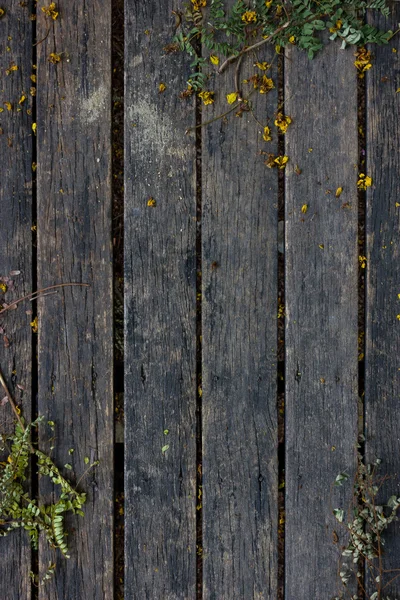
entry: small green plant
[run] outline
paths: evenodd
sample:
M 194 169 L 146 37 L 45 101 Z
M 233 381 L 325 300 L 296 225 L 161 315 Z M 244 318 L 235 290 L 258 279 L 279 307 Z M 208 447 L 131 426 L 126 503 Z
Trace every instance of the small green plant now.
M 44 421 L 42 416 L 31 423 L 26 424 L 12 398 L 3 378 L 0 372 L 0 382 L 6 392 L 8 400 L 17 418 L 14 433 L 9 436 L 1 436 L 1 452 L 7 454 L 6 460 L 0 463 L 0 536 L 6 536 L 18 529 L 22 528 L 28 533 L 32 547 L 38 549 L 39 536 L 42 532 L 50 547 L 59 550 L 64 557 L 69 558 L 64 521 L 65 514 L 70 512 L 84 517 L 82 508 L 86 501 L 86 494 L 78 492 L 62 475 L 50 457 L 35 447 L 31 441 L 32 430 Z M 46 505 L 30 497 L 29 493 L 24 488 L 24 483 L 28 480 L 32 454 L 36 459 L 38 477 L 47 477 L 59 490 L 58 500 Z M 39 583 L 37 576 L 31 575 L 36 583 L 43 584 L 54 574 L 55 563 L 50 563 L 47 571 Z M 53 430 L 54 422 L 47 422 Z
M 352 499 L 350 505 L 346 511 L 342 508 L 337 508 L 333 510 L 334 515 L 339 523 L 347 530 L 348 541 L 342 549 L 342 554 L 339 567 L 339 574 L 343 587 L 341 593 L 333 599 L 340 600 L 346 598 L 353 600 L 360 600 L 362 594 L 369 600 L 397 600 L 389 594 L 391 585 L 400 575 L 400 569 L 384 569 L 384 547 L 385 543 L 384 534 L 391 524 L 398 520 L 397 512 L 400 505 L 400 497 L 391 496 L 386 502 L 382 502 L 382 486 L 390 478 L 386 476 L 378 476 L 378 470 L 381 462 L 378 458 L 373 464 L 365 465 L 362 457 L 358 452 L 357 470 L 354 478 Z M 348 481 L 349 477 L 347 473 L 340 473 L 335 479 L 335 486 L 342 486 Z M 352 594 L 348 591 L 353 582 L 360 593 Z M 365 580 L 365 569 L 367 574 L 368 585 Z
M 273 58 L 268 64 L 258 53 L 266 43 L 275 45 L 275 56 L 280 55 L 286 46 L 295 46 L 306 51 L 311 60 L 327 41 L 340 41 L 342 47 L 357 46 L 355 66 L 361 78 L 371 66 L 371 52 L 365 48 L 365 44 L 386 44 L 395 34 L 391 31 L 383 31 L 367 23 L 365 18 L 367 11 L 378 11 L 387 17 L 389 12 L 386 0 L 354 0 L 346 2 L 339 0 L 238 0 L 227 9 L 225 0 L 191 0 L 182 5 L 181 10 L 173 11 L 177 20 L 173 40 L 164 49 L 167 54 L 182 51 L 189 55 L 191 72 L 187 82 L 187 88 L 180 93 L 181 99 L 196 94 L 206 107 L 214 103 L 216 94 L 221 92 L 219 74 L 233 66 L 231 84 L 223 92 L 230 107 L 220 115 L 188 129 L 186 133 L 229 115 L 234 111 L 239 118 L 246 112 L 250 113 L 261 127 L 263 140 L 267 143 L 273 139 L 271 128 L 267 123 L 262 124 L 255 114 L 252 99 L 253 94 L 267 94 L 277 86 L 268 73 L 272 66 Z M 293 119 L 282 112 L 283 106 L 279 106 L 273 119 L 279 134 L 284 134 Z M 289 157 L 270 154 L 265 163 L 268 168 L 284 169 Z M 241 77 L 242 60 L 246 56 L 252 58 L 246 62 L 246 78 Z
M 178 16 L 177 31 L 172 44 L 167 47 L 166 51 L 183 50 L 190 56 L 192 72 L 188 81 L 188 89 L 200 93 L 215 72 L 221 73 L 228 67 L 249 52 L 254 55 L 254 65 L 258 63 L 257 52 L 265 43 L 273 43 L 278 53 L 288 45 L 294 45 L 306 51 L 311 59 L 323 47 L 321 33 L 327 30 L 329 34 L 329 40 L 340 40 L 342 49 L 348 45 L 363 46 L 368 43 L 385 44 L 393 34 L 391 31 L 383 31 L 364 22 L 367 10 L 380 12 L 387 17 L 389 12 L 386 0 L 354 0 L 348 3 L 337 0 L 237 0 L 228 11 L 224 0 L 192 0 L 183 6 L 182 11 L 174 13 Z

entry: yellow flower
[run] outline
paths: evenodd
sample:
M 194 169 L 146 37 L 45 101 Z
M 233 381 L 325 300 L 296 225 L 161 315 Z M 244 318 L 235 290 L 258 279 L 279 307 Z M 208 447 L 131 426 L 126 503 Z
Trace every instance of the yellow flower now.
M 284 155 L 285 156 L 278 156 L 274 161 L 277 165 L 279 169 L 284 169 L 289 159 L 288 156 Z
M 360 255 L 359 258 L 360 267 L 364 270 L 367 264 L 367 258 L 364 256 Z
M 61 54 L 55 53 L 50 53 L 48 60 L 53 64 L 56 64 L 60 62 L 61 60 Z
M 213 103 L 214 103 L 214 92 L 210 91 L 203 91 L 198 94 L 198 95 L 203 101 L 204 105 L 209 105 Z
M 0 283 L 0 290 L 5 293 L 7 290 L 7 285 L 5 283 L 1 282 Z
M 275 121 L 274 122 L 275 125 L 279 128 L 282 133 L 286 133 L 287 130 L 289 125 L 292 121 L 291 117 L 286 115 L 283 115 L 283 113 L 278 113 Z
M 219 63 L 219 58 L 215 55 L 210 55 L 210 62 L 214 65 L 218 65 Z
M 301 211 L 303 214 L 307 214 L 306 213 L 308 209 L 308 205 L 306 204 L 304 204 L 301 209 Z
M 165 83 L 161 82 L 158 87 L 159 91 L 159 93 L 163 93 L 166 89 L 166 87 Z
M 359 180 L 358 178 L 357 185 L 358 189 L 365 190 L 372 185 L 372 178 L 362 173 L 359 174 Z
M 57 19 L 59 14 L 56 9 L 56 4 L 55 2 L 51 2 L 51 4 L 47 7 L 42 7 L 42 11 L 46 16 L 50 17 L 54 20 L 56 20 Z
M 339 20 L 337 20 L 334 26 L 329 29 L 330 33 L 334 33 L 341 29 L 342 23 L 342 22 L 339 18 Z
M 356 58 L 354 64 L 359 72 L 359 75 L 361 78 L 364 77 L 364 73 L 372 67 L 371 60 L 371 52 L 364 48 L 360 48 L 360 50 L 355 54 Z
M 257 21 L 257 15 L 255 11 L 246 11 L 242 16 L 242 21 L 247 24 L 256 23 Z
M 204 7 L 206 7 L 206 0 L 191 0 L 193 7 L 194 10 L 197 11 Z
M 295 43 L 295 36 L 293 35 L 289 37 L 289 42 L 294 45 Z
M 272 4 L 273 0 L 266 0 L 265 3 L 266 8 L 270 8 Z
M 30 321 L 30 325 L 32 329 L 33 334 L 38 332 L 38 319 L 37 315 L 31 323 Z
M 264 75 L 261 82 L 259 89 L 261 94 L 265 94 L 275 87 L 272 79 L 267 77 L 268 76 Z
M 271 66 L 266 62 L 256 62 L 255 64 L 259 69 L 264 71 L 268 69 Z
M 267 126 L 265 126 L 263 132 L 263 140 L 267 142 L 272 140 L 272 138 L 270 134 L 270 128 Z
M 234 93 L 227 94 L 226 96 L 228 103 L 228 104 L 232 104 L 236 101 L 238 97 L 238 93 L 236 92 L 232 92 Z

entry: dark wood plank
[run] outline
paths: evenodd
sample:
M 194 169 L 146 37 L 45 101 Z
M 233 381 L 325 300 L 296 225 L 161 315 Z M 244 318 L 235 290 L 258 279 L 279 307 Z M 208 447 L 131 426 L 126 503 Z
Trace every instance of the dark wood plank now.
M 0 278 L 7 278 L 11 271 L 19 270 L 22 274 L 11 277 L 13 283 L 6 281 L 8 288 L 6 293 L 0 292 L 0 304 L 11 301 L 32 291 L 32 139 L 32 115 L 27 112 L 32 107 L 32 99 L 29 95 L 32 54 L 32 26 L 27 8 L 21 7 L 18 0 L 7 2 L 7 10 L 0 22 L 3 43 L 0 55 L 1 86 L 0 143 L 0 161 L 3 168 L 0 189 Z M 31 421 L 31 370 L 32 354 L 30 321 L 33 317 L 25 312 L 31 308 L 28 302 L 14 311 L 5 312 L 0 318 L 0 368 L 26 419 Z M 26 532 L 15 531 L 11 536 L 0 539 L 0 580 L 9 600 L 30 599 L 30 550 Z M 1 407 L 0 427 L 2 434 L 12 434 L 14 418 L 9 404 Z M 18 67 L 17 71 L 5 74 L 12 64 Z M 23 394 L 16 386 L 17 382 L 25 387 Z M 12 103 L 12 111 L 7 110 L 4 102 Z M 19 105 L 23 91 L 27 99 Z M 1 399 L 6 395 L 0 390 Z
M 65 288 L 56 295 L 39 299 L 39 358 L 38 412 L 56 423 L 55 461 L 61 465 L 72 463 L 71 477 L 74 481 L 87 468 L 84 458 L 98 459 L 101 463 L 87 475 L 81 485 L 89 493 L 84 518 L 70 516 L 66 526 L 72 529 L 68 540 L 71 553 L 71 560 L 58 559 L 57 575 L 48 586 L 39 591 L 40 598 L 98 599 L 111 599 L 113 594 L 113 372 L 111 206 L 110 176 L 111 154 L 111 51 L 111 0 L 99 0 L 89 3 L 74 0 L 59 6 L 59 18 L 54 21 L 38 10 L 38 40 L 47 39 L 38 45 L 37 139 L 38 144 L 38 283 L 40 287 L 61 282 L 87 282 L 91 289 Z M 43 542 L 40 548 L 40 569 L 43 574 L 53 555 Z M 41 480 L 39 490 L 45 501 L 51 494 L 51 489 Z M 61 63 L 51 64 L 49 53 L 62 53 Z M 42 430 L 41 443 L 48 448 L 49 431 Z
M 204 129 L 202 158 L 203 185 L 202 250 L 202 274 L 203 406 L 203 596 L 205 600 L 228 598 L 251 598 L 277 600 L 277 499 L 278 479 L 277 456 L 277 268 L 278 174 L 265 166 L 261 150 L 277 153 L 277 134 L 272 122 L 277 106 L 277 88 L 266 96 L 258 94 L 252 97 L 256 117 L 263 124 L 268 122 L 273 132 L 273 142 L 262 141 L 263 130 L 248 112 L 238 119 L 233 112 L 228 119 L 215 122 Z M 229 70 L 218 78 L 218 92 L 213 107 L 203 107 L 203 121 L 228 110 L 225 94 L 232 91 L 233 73 Z M 241 73 L 244 79 L 254 73 L 253 58 L 244 62 Z M 259 61 L 270 61 L 272 52 L 260 52 Z M 277 63 L 268 73 L 277 86 Z
M 350 475 L 354 468 L 357 433 L 358 360 L 357 353 L 357 283 L 358 261 L 357 229 L 357 78 L 352 50 L 341 51 L 337 45 L 331 44 L 310 63 L 305 53 L 293 49 L 289 52 L 285 65 L 285 110 L 294 120 L 286 135 L 286 152 L 290 160 L 286 172 L 286 431 L 286 544 L 285 571 L 287 600 L 305 600 L 311 598 L 331 598 L 338 592 L 338 563 L 341 549 L 333 544 L 333 530 L 342 533 L 330 510 L 331 486 L 339 472 L 346 470 Z M 339 186 L 344 189 L 338 199 L 334 194 Z M 301 210 L 303 205 L 309 206 L 305 215 Z M 299 176 L 295 171 L 297 164 L 302 171 Z
M 367 98 L 367 172 L 373 179 L 373 186 L 368 190 L 366 227 L 367 235 L 366 324 L 366 350 L 365 409 L 366 441 L 366 456 L 369 463 L 379 457 L 382 461 L 381 472 L 394 477 L 383 488 L 382 498 L 386 501 L 391 494 L 400 495 L 400 418 L 398 409 L 399 393 L 399 363 L 400 333 L 398 317 L 400 309 L 399 237 L 398 239 L 400 208 L 396 205 L 400 200 L 400 156 L 399 152 L 400 134 L 399 116 L 400 96 L 396 91 L 400 84 L 400 40 L 397 34 L 387 46 L 370 48 L 374 54 L 373 65 L 366 78 Z M 393 524 L 386 535 L 385 568 L 400 568 L 400 524 Z M 374 16 L 374 24 L 386 29 L 396 30 L 400 19 L 400 3 L 392 3 L 390 19 Z M 386 590 L 390 597 L 400 595 L 400 581 L 398 578 L 391 588 Z
M 163 57 L 163 48 L 173 35 L 172 0 L 140 2 L 128 0 L 125 5 L 126 50 L 125 55 L 125 315 L 126 323 L 125 382 L 125 596 L 140 600 L 157 598 L 168 599 L 195 598 L 196 561 L 195 494 L 196 466 L 196 359 L 195 355 L 196 329 L 196 234 L 195 147 L 193 137 L 185 136 L 185 129 L 194 124 L 195 116 L 193 99 L 186 102 L 178 99 L 178 93 L 185 88 L 187 73 L 182 55 Z M 161 81 L 167 86 L 164 93 L 158 93 Z M 147 206 L 150 198 L 154 199 L 156 206 Z

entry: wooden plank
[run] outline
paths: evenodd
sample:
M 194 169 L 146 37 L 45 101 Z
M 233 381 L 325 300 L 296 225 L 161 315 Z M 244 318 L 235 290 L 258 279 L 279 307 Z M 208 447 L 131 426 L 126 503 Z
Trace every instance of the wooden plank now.
M 372 68 L 366 78 L 367 100 L 367 164 L 366 171 L 373 179 L 373 186 L 368 190 L 366 228 L 367 238 L 366 311 L 366 364 L 365 397 L 366 459 L 369 463 L 379 457 L 382 461 L 381 473 L 393 476 L 383 488 L 382 495 L 385 501 L 393 494 L 400 495 L 400 441 L 399 436 L 400 420 L 398 408 L 399 396 L 399 361 L 400 335 L 398 316 L 400 312 L 399 234 L 399 209 L 396 205 L 400 194 L 400 162 L 399 145 L 400 139 L 399 112 L 400 94 L 395 93 L 400 84 L 400 42 L 397 34 L 387 46 L 370 48 L 374 55 Z M 384 569 L 400 568 L 400 529 L 399 524 L 392 524 L 386 535 Z M 390 19 L 374 16 L 373 24 L 382 28 L 396 30 L 400 19 L 400 3 L 392 3 Z M 398 577 L 394 584 L 385 591 L 395 598 L 400 592 L 400 581 Z M 387 574 L 386 582 L 396 574 Z
M 67 521 L 71 559 L 67 561 L 59 557 L 56 576 L 49 585 L 39 590 L 39 598 L 101 599 L 113 597 L 113 372 L 111 206 L 110 166 L 111 162 L 111 0 L 97 0 L 90 4 L 76 0 L 60 4 L 58 18 L 54 21 L 38 9 L 38 40 L 46 38 L 38 47 L 37 135 L 38 145 L 38 285 L 42 287 L 60 282 L 86 282 L 91 289 L 65 288 L 56 295 L 39 299 L 39 359 L 38 412 L 56 423 L 55 461 L 59 464 L 72 463 L 71 477 L 74 482 L 87 467 L 83 458 L 98 459 L 101 463 L 86 476 L 81 486 L 89 493 L 84 518 L 71 516 Z M 43 542 L 40 547 L 40 569 L 43 574 L 54 555 Z M 41 480 L 39 490 L 45 501 L 51 496 L 52 490 Z M 49 431 L 42 430 L 41 443 L 48 448 Z M 51 53 L 61 54 L 61 63 L 50 63 Z
M 186 87 L 185 80 L 188 74 L 183 54 L 163 57 L 163 49 L 173 34 L 171 11 L 176 5 L 170 0 L 161 3 L 154 0 L 145 3 L 129 0 L 125 4 L 126 49 L 125 56 L 125 315 L 126 322 L 125 379 L 125 595 L 130 598 L 145 599 L 161 598 L 168 599 L 195 598 L 196 562 L 196 496 L 195 492 L 196 470 L 196 236 L 195 148 L 193 137 L 185 136 L 185 130 L 195 122 L 193 98 L 187 101 L 178 100 L 178 93 Z M 158 93 L 161 81 L 167 86 L 164 93 Z M 154 199 L 156 206 L 147 206 L 150 198 Z
M 358 356 L 357 291 L 358 258 L 357 233 L 357 78 L 352 50 L 342 52 L 336 44 L 330 44 L 311 63 L 304 52 L 292 48 L 285 63 L 285 110 L 294 120 L 286 135 L 286 152 L 290 161 L 286 170 L 286 403 L 286 531 L 285 573 L 287 600 L 305 600 L 311 598 L 330 598 L 337 594 L 339 549 L 333 542 L 333 531 L 337 531 L 341 541 L 341 530 L 331 512 L 331 486 L 339 472 L 346 470 L 350 475 L 354 468 L 357 431 Z M 344 189 L 338 199 L 334 194 L 339 186 Z M 301 210 L 303 205 L 309 206 L 305 215 Z M 303 171 L 299 176 L 296 172 L 296 165 Z
M 217 121 L 205 127 L 203 137 L 202 295 L 203 385 L 202 405 L 203 425 L 203 598 L 207 600 L 223 598 L 257 598 L 277 600 L 277 498 L 278 478 L 277 455 L 277 264 L 278 172 L 266 168 L 260 150 L 277 154 L 277 133 L 271 122 L 277 107 L 277 88 L 266 95 L 252 96 L 255 117 L 275 130 L 272 142 L 262 141 L 263 129 L 248 112 L 238 119 L 233 112 L 229 119 Z M 233 74 L 229 70 L 218 79 L 218 91 L 213 109 L 203 108 L 203 122 L 224 112 L 228 109 L 225 94 L 232 91 Z M 241 72 L 243 78 L 254 73 L 254 57 L 244 62 Z M 271 61 L 271 52 L 262 51 L 259 61 Z M 268 74 L 277 85 L 276 62 Z
M 1 280 L 9 286 L 6 293 L 0 292 L 0 305 L 32 292 L 32 137 L 31 132 L 32 116 L 28 111 L 32 106 L 32 100 L 29 94 L 32 57 L 32 26 L 27 8 L 21 7 L 18 0 L 8 2 L 6 14 L 0 19 L 3 43 L 0 55 L 1 86 L 0 143 L 0 160 L 2 167 L 2 179 L 0 189 L 0 278 L 7 278 L 11 271 L 19 270 L 22 274 L 11 277 L 13 283 Z M 31 373 L 32 351 L 30 322 L 33 318 L 25 312 L 31 307 L 25 304 L 16 310 L 4 313 L 0 319 L 0 368 L 26 419 L 31 421 Z M 31 555 L 27 533 L 23 531 L 16 531 L 8 537 L 0 539 L 0 580 L 9 600 L 30 599 L 30 580 L 29 576 Z M 0 429 L 2 434 L 12 434 L 14 418 L 9 404 L 1 407 Z M 18 67 L 18 71 L 6 72 L 13 64 Z M 26 388 L 23 393 L 16 387 L 17 382 Z M 7 110 L 4 102 L 12 103 L 12 111 Z M 24 91 L 25 102 L 18 104 Z M 6 396 L 1 389 L 1 397 Z

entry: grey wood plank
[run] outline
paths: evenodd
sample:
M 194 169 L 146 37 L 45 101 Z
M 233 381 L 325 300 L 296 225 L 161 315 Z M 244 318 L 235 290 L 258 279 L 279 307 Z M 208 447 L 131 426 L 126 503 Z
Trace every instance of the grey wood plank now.
M 38 40 L 44 40 L 38 47 L 37 135 L 38 145 L 38 283 L 40 287 L 61 282 L 86 282 L 91 288 L 65 288 L 55 296 L 43 297 L 38 301 L 39 317 L 38 359 L 39 363 L 38 412 L 56 423 L 55 461 L 61 465 L 72 463 L 71 479 L 75 481 L 86 470 L 85 457 L 101 463 L 85 477 L 80 486 L 89 493 L 84 518 L 72 516 L 65 520 L 71 531 L 68 539 L 71 557 L 68 561 L 58 557 L 56 575 L 48 586 L 39 590 L 39 598 L 80 600 L 111 599 L 113 595 L 113 367 L 111 208 L 111 80 L 111 0 L 96 0 L 90 3 L 73 0 L 59 7 L 59 17 L 54 21 L 38 9 Z M 40 547 L 40 570 L 43 574 L 54 555 L 43 542 Z M 52 496 L 52 488 L 40 480 L 39 491 L 44 501 Z M 49 431 L 43 428 L 39 440 L 48 449 Z M 51 52 L 61 54 L 61 61 L 53 65 L 49 60 Z
M 188 74 L 183 54 L 164 57 L 163 47 L 170 41 L 173 30 L 171 11 L 176 5 L 170 0 L 161 3 L 154 0 L 145 3 L 129 0 L 125 4 L 125 77 L 125 356 L 125 596 L 141 600 L 159 598 L 165 600 L 194 598 L 196 575 L 196 324 L 196 220 L 195 145 L 193 137 L 185 136 L 185 130 L 195 122 L 194 100 L 178 100 L 178 93 L 185 88 Z M 158 91 L 161 81 L 167 86 L 163 94 Z M 152 197 L 156 206 L 147 206 Z
M 371 47 L 374 56 L 373 65 L 366 78 L 367 102 L 367 172 L 373 179 L 373 184 L 367 193 L 367 212 L 366 223 L 367 245 L 365 358 L 366 362 L 365 399 L 366 459 L 369 463 L 379 457 L 382 461 L 381 473 L 392 476 L 382 490 L 382 499 L 387 500 L 391 494 L 400 495 L 400 418 L 398 409 L 399 393 L 399 359 L 400 337 L 398 316 L 400 312 L 399 231 L 399 208 L 395 204 L 399 202 L 400 190 L 400 156 L 399 152 L 400 132 L 399 116 L 400 96 L 396 91 L 400 84 L 400 46 L 398 34 L 385 47 Z M 392 525 L 385 537 L 384 567 L 388 569 L 400 568 L 399 523 Z M 390 19 L 374 15 L 373 24 L 386 29 L 396 30 L 400 19 L 400 3 L 392 3 Z M 393 585 L 386 589 L 391 598 L 400 595 L 400 581 L 398 577 Z M 396 574 L 386 575 L 386 582 Z
M 273 142 L 262 141 L 263 129 L 248 112 L 238 119 L 233 112 L 228 119 L 216 121 L 204 128 L 202 154 L 202 290 L 203 392 L 202 396 L 203 434 L 203 596 L 204 600 L 261 598 L 277 600 L 277 501 L 278 477 L 277 454 L 277 266 L 278 176 L 276 170 L 266 169 L 260 150 L 277 154 L 277 134 L 272 120 L 277 107 L 277 88 L 266 96 L 256 93 L 251 99 L 257 120 L 273 129 Z M 229 70 L 218 78 L 215 105 L 203 108 L 203 122 L 226 111 L 228 107 L 225 94 L 232 91 L 234 73 Z M 253 57 L 242 64 L 242 79 L 254 74 Z M 260 52 L 259 61 L 271 61 L 273 50 Z M 277 84 L 276 62 L 267 75 Z
M 8 278 L 11 271 L 21 270 L 20 275 L 10 277 L 13 282 L 1 279 L 8 287 L 6 293 L 0 292 L 0 304 L 7 303 L 32 292 L 32 135 L 32 116 L 28 112 L 32 105 L 32 99 L 29 95 L 32 55 L 32 23 L 29 19 L 29 10 L 20 6 L 19 0 L 13 0 L 7 3 L 6 12 L 0 21 L 3 41 L 0 57 L 1 84 L 0 145 L 0 160 L 2 167 L 0 191 L 0 278 Z M 26 420 L 31 421 L 31 388 L 32 336 L 30 323 L 33 317 L 26 312 L 32 307 L 28 303 L 19 306 L 18 310 L 5 312 L 0 318 L 0 367 L 12 394 L 20 407 Z M 15 531 L 11 536 L 0 539 L 0 581 L 10 600 L 30 599 L 30 584 L 31 554 L 26 531 Z M 11 407 L 7 404 L 0 409 L 0 424 L 1 434 L 12 434 L 14 420 Z M 6 74 L 12 65 L 18 66 L 18 70 Z M 11 102 L 12 110 L 7 109 L 4 102 Z M 17 383 L 25 387 L 22 393 L 17 387 Z M 19 104 L 23 92 L 27 99 Z M 6 396 L 1 389 L 1 397 Z
M 285 63 L 285 110 L 294 120 L 286 135 L 286 152 L 290 161 L 286 170 L 286 268 L 285 279 L 286 301 L 286 483 L 285 600 L 305 600 L 311 598 L 332 598 L 338 591 L 338 561 L 340 557 L 341 530 L 331 512 L 331 505 L 341 501 L 340 497 L 331 498 L 331 486 L 339 472 L 346 470 L 350 475 L 354 469 L 357 427 L 358 358 L 357 289 L 358 256 L 357 233 L 357 78 L 352 50 L 341 51 L 337 45 L 331 43 L 311 63 L 305 54 L 294 48 L 289 51 Z M 333 544 L 333 531 L 339 535 L 339 544 Z M 335 193 L 340 186 L 344 189 L 337 199 Z M 309 206 L 305 215 L 301 210 L 303 205 Z M 303 171 L 296 174 L 296 165 Z M 351 493 L 351 484 L 344 492 Z

